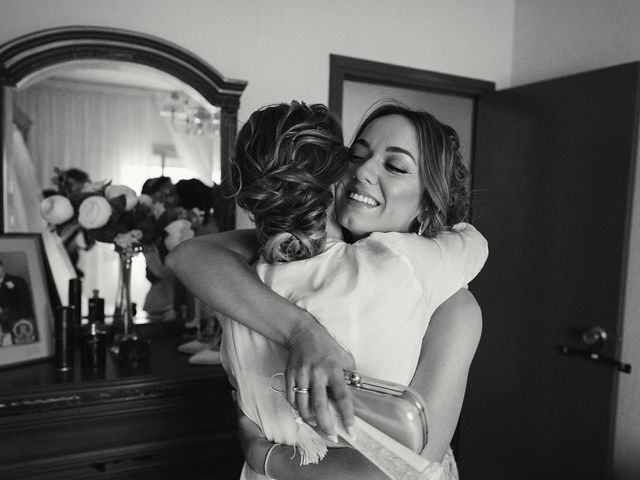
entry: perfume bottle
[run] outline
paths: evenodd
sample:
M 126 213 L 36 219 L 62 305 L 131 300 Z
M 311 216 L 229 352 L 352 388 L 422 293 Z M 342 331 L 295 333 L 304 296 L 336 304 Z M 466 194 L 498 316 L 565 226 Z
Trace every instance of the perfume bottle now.
M 93 291 L 93 295 L 88 301 L 88 319 L 89 323 L 103 324 L 105 320 L 104 303 L 104 299 L 99 296 L 99 290 L 95 289 Z
M 56 370 L 61 371 L 68 371 L 73 368 L 74 360 L 74 334 L 75 308 L 72 306 L 61 306 L 56 309 L 54 319 L 54 348 L 55 352 L 54 363 Z
M 82 280 L 79 278 L 73 278 L 69 280 L 68 293 L 68 305 L 74 308 L 72 315 L 73 315 L 73 324 L 77 331 L 79 331 L 81 325 L 82 313 L 81 305 L 82 299 Z
M 88 368 L 101 369 L 105 367 L 106 363 L 106 333 L 99 329 L 99 325 L 93 321 L 89 326 L 89 330 L 82 338 L 81 355 L 83 368 Z

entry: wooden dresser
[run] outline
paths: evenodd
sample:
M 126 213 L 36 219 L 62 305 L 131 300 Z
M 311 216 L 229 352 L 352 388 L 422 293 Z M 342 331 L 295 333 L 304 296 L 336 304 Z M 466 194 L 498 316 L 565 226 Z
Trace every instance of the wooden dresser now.
M 233 479 L 238 478 L 242 464 L 242 456 L 236 434 L 236 416 L 226 375 L 221 366 L 197 366 L 188 364 L 188 357 L 177 352 L 178 339 L 153 339 L 151 363 L 135 370 L 121 369 L 110 357 L 105 371 L 100 375 L 80 369 L 78 351 L 75 370 L 67 376 L 55 371 L 52 360 L 0 370 L 0 479 L 41 480 L 71 479 Z

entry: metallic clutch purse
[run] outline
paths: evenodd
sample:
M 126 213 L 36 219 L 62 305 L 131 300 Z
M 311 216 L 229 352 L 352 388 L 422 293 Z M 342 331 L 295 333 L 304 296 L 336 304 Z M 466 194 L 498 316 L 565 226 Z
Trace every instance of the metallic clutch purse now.
M 345 374 L 345 379 L 353 391 L 355 415 L 390 437 L 417 453 L 422 451 L 428 441 L 428 426 L 426 406 L 421 396 L 410 387 L 370 377 L 363 376 L 355 371 Z

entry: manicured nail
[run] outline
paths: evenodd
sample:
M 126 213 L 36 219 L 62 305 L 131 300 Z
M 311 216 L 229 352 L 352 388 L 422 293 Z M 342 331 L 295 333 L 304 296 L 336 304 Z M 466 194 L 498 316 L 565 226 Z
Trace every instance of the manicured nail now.
M 338 436 L 335 434 L 331 434 L 333 435 L 328 435 L 328 438 L 334 443 L 338 443 Z

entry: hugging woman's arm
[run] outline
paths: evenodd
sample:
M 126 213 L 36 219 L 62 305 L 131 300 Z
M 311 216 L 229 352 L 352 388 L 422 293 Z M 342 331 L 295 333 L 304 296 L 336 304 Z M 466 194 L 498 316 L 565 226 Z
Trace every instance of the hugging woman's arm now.
M 313 380 L 312 403 L 320 427 L 329 435 L 335 435 L 336 431 L 329 410 L 326 388 L 331 388 L 340 413 L 346 426 L 353 425 L 353 406 L 348 389 L 344 381 L 343 370 L 352 370 L 354 366 L 353 358 L 310 314 L 266 287 L 250 264 L 256 260 L 258 247 L 255 230 L 236 230 L 218 234 L 196 237 L 179 245 L 167 257 L 167 264 L 186 287 L 195 295 L 218 311 L 286 348 L 289 352 L 287 377 L 288 381 L 287 392 L 292 392 L 296 374 L 304 375 Z M 294 398 L 289 396 L 290 403 L 294 404 Z

